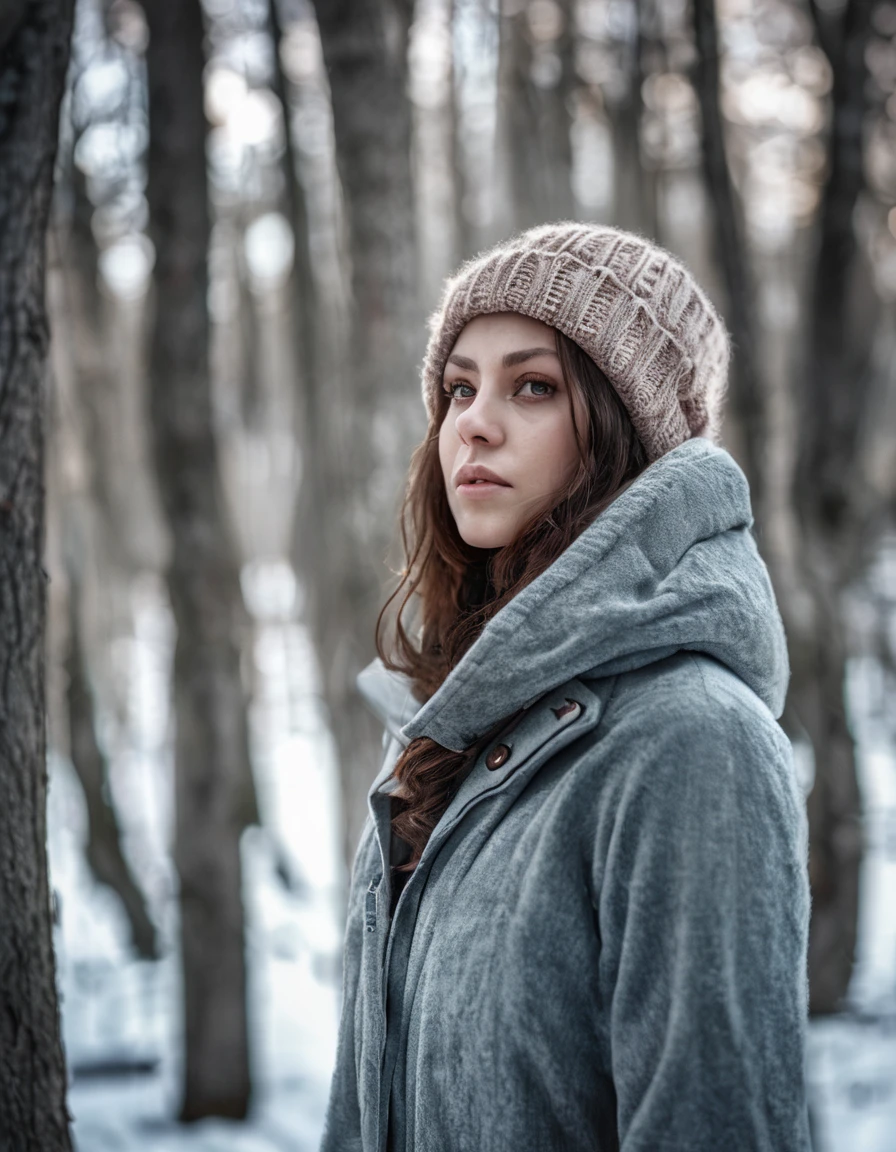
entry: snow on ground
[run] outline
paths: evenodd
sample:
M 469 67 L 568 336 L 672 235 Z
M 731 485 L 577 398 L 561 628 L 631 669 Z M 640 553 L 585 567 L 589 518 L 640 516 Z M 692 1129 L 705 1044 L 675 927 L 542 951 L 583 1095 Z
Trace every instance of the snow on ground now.
M 242 840 L 255 1097 L 249 1124 L 207 1121 L 184 1129 L 173 1121 L 179 1103 L 180 1005 L 175 884 L 167 848 L 171 825 L 170 728 L 167 689 L 172 633 L 164 598 L 153 581 L 135 586 L 135 635 L 120 654 L 128 685 L 128 740 L 116 750 L 111 785 L 129 854 L 161 931 L 166 953 L 158 964 L 133 960 L 127 942 L 127 928 L 115 896 L 93 882 L 82 856 L 86 825 L 81 789 L 68 762 L 52 758 L 48 817 L 51 875 L 60 913 L 56 940 L 65 1045 L 70 1074 L 69 1105 L 78 1152 L 311 1152 L 319 1143 L 336 1040 L 345 877 L 340 855 L 334 761 L 314 684 L 307 636 L 293 623 L 295 586 L 285 565 L 266 565 L 247 572 L 245 592 L 257 624 L 254 653 L 255 697 L 252 719 L 253 758 L 264 829 L 249 829 Z
M 167 847 L 171 824 L 169 722 L 166 688 L 171 650 L 171 626 L 163 596 L 152 581 L 134 586 L 136 633 L 119 654 L 128 683 L 128 740 L 116 749 L 112 788 L 126 844 L 165 944 L 165 956 L 155 965 L 134 961 L 129 952 L 126 927 L 115 897 L 93 883 L 83 859 L 85 816 L 79 786 L 67 761 L 52 758 L 48 819 L 52 882 L 61 909 L 56 937 L 64 1037 L 71 1079 L 69 1101 L 77 1152 L 316 1152 L 321 1133 L 338 1023 L 344 877 L 339 848 L 337 789 L 332 751 L 315 689 L 308 638 L 296 623 L 295 586 L 285 565 L 257 565 L 244 575 L 246 599 L 256 619 L 253 755 L 264 828 L 246 832 L 243 848 L 255 1096 L 251 1119 L 245 1125 L 211 1120 L 185 1128 L 176 1124 L 180 1040 L 175 887 Z M 860 958 L 851 992 L 849 1014 L 811 1026 L 808 1069 L 817 1152 L 896 1152 L 896 765 L 884 745 L 871 743 L 861 762 L 868 831 L 868 851 L 863 874 Z
M 858 959 L 850 989 L 849 1011 L 834 1019 L 814 1021 L 811 1027 L 808 1057 L 809 1081 L 816 1133 L 816 1152 L 896 1152 L 896 764 L 889 749 L 871 746 L 860 757 L 859 767 L 866 822 L 866 850 L 861 879 Z

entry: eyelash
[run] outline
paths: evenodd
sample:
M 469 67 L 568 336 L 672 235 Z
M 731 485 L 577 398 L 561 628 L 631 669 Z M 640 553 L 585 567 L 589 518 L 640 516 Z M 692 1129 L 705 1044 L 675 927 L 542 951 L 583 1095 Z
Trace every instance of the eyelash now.
M 538 399 L 544 399 L 554 394 L 557 390 L 556 386 L 545 380 L 537 378 L 530 378 L 521 382 L 521 388 L 528 384 L 539 384 L 549 389 L 548 392 L 532 397 Z M 465 381 L 459 380 L 454 381 L 449 384 L 443 384 L 443 393 L 451 400 L 462 400 L 471 399 L 471 396 L 455 396 L 453 390 L 459 386 L 473 387 Z

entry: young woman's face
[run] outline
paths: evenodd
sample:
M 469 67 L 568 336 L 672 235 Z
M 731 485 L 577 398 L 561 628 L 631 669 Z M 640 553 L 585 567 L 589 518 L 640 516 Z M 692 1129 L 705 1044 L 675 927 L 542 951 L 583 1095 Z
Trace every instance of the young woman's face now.
M 512 312 L 477 316 L 464 327 L 449 355 L 442 386 L 451 399 L 439 433 L 439 456 L 449 504 L 462 539 L 472 547 L 487 549 L 504 547 L 537 510 L 548 510 L 578 467 L 579 456 L 568 391 L 555 348 L 555 330 L 541 322 Z M 584 431 L 587 419 L 583 399 L 573 392 L 578 427 Z

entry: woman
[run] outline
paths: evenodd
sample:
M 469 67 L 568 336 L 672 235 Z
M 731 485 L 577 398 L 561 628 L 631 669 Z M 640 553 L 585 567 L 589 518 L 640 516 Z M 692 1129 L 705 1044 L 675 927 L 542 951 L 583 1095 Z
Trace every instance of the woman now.
M 423 374 L 430 429 L 411 466 L 404 533 L 409 559 L 398 593 L 394 638 L 358 683 L 386 727 L 386 761 L 369 794 L 370 814 L 354 863 L 346 942 L 342 1024 L 323 1147 L 326 1152 L 632 1152 L 809 1149 L 803 1078 L 808 907 L 805 822 L 787 741 L 778 725 L 788 676 L 784 634 L 767 574 L 753 542 L 747 484 L 731 456 L 713 445 L 726 377 L 729 344 L 722 322 L 685 267 L 641 237 L 597 225 L 559 224 L 533 229 L 465 265 L 449 284 L 433 323 Z M 402 621 L 416 607 L 417 626 Z

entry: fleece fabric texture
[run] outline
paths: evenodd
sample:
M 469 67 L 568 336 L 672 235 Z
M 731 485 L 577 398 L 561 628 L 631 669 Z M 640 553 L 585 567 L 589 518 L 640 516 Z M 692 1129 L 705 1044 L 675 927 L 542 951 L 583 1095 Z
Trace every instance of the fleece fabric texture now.
M 804 1071 L 808 913 L 807 828 L 788 741 L 778 726 L 788 675 L 784 635 L 769 580 L 753 540 L 747 482 L 729 454 L 700 439 L 687 441 L 650 466 L 547 570 L 496 616 L 435 695 L 421 708 L 404 679 L 375 663 L 360 677 L 360 688 L 387 727 L 385 764 L 370 790 L 370 814 L 354 862 L 345 943 L 343 1012 L 322 1152 L 716 1152 L 809 1152 Z M 495 734 L 452 800 L 390 917 L 390 774 L 402 745 L 422 734 L 458 750 L 493 730 Z M 494 770 L 487 768 L 488 753 L 500 743 L 510 751 Z

